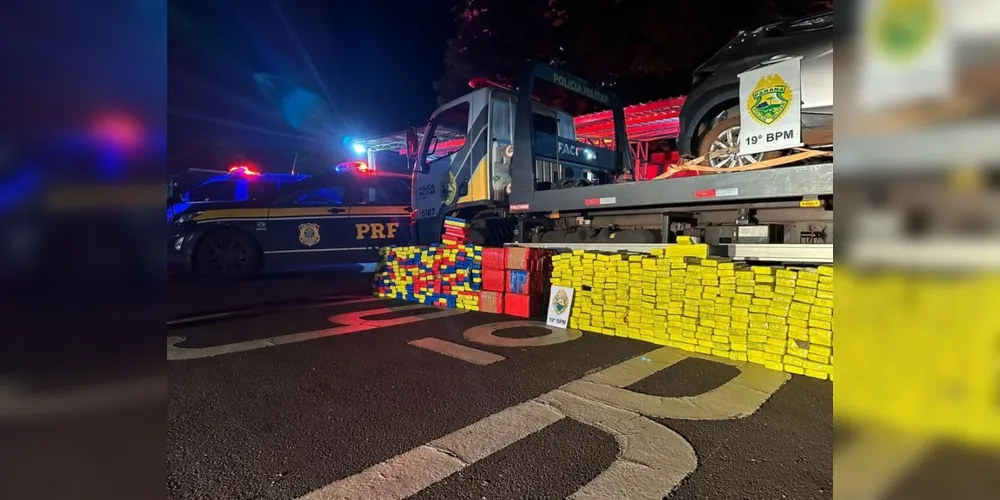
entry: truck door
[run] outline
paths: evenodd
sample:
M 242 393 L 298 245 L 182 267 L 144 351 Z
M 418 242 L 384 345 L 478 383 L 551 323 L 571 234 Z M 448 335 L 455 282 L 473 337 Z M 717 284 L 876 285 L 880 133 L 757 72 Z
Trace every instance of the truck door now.
M 459 197 L 459 179 L 460 171 L 469 156 L 467 136 L 469 129 L 471 103 L 467 100 L 458 100 L 439 110 L 433 117 L 427 128 L 415 168 L 413 206 L 419 220 L 438 216 L 443 207 L 453 205 Z
M 365 176 L 367 179 L 359 179 L 356 191 L 357 198 L 350 207 L 350 220 L 352 225 L 351 246 L 356 249 L 351 252 L 351 258 L 356 262 L 377 262 L 379 257 L 378 249 L 390 245 L 404 246 L 411 244 L 411 235 L 409 228 L 411 208 L 409 204 L 411 191 L 409 179 L 401 179 L 393 177 Z
M 311 178 L 289 185 L 289 192 L 279 195 L 269 209 L 267 220 L 263 227 L 258 227 L 258 234 L 265 233 L 261 238 L 267 266 L 284 268 L 330 264 L 342 261 L 342 254 L 351 250 L 353 229 L 350 218 L 349 193 L 349 180 L 337 175 Z

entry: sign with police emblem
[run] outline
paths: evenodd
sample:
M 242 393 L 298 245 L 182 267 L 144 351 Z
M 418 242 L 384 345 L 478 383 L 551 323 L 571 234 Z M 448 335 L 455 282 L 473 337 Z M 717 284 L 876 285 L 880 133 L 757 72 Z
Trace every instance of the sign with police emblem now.
M 547 315 L 547 325 L 552 327 L 563 328 L 568 328 L 568 322 L 575 289 L 568 287 L 556 286 L 552 286 L 550 290 L 550 300 Z
M 739 74 L 741 107 L 740 105 L 739 155 L 749 155 L 802 146 L 801 129 L 801 92 L 800 73 L 801 57 L 796 57 L 785 61 L 768 65 Z
M 311 247 L 317 244 L 320 240 L 320 236 L 319 225 L 315 223 L 306 223 L 298 226 L 299 232 L 299 242 L 308 247 Z

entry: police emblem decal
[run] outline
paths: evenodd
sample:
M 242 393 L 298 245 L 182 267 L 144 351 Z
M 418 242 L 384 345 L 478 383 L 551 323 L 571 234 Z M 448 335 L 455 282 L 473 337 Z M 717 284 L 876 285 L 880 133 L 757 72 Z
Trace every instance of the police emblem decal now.
M 747 109 L 752 119 L 762 125 L 767 126 L 774 124 L 785 114 L 794 96 L 791 88 L 779 74 L 774 73 L 765 76 L 760 79 L 746 100 Z
M 310 247 L 316 245 L 320 240 L 319 224 L 313 223 L 306 223 L 298 226 L 299 232 L 299 241 L 304 245 Z
M 451 205 L 455 199 L 457 192 L 457 182 L 456 178 L 452 172 L 448 171 L 444 177 L 441 187 L 443 202 L 446 205 Z
M 568 295 L 565 290 L 558 290 L 554 298 L 553 303 L 553 308 L 556 314 L 560 315 L 564 313 L 568 307 L 569 299 Z

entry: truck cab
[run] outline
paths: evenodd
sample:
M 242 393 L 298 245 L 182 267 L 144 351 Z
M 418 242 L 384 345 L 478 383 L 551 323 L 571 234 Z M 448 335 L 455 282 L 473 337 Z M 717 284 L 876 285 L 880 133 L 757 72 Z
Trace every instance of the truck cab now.
M 578 142 L 573 117 L 566 112 L 540 102 L 530 93 L 491 85 L 476 90 L 443 105 L 434 112 L 419 141 L 411 151 L 413 157 L 412 206 L 418 241 L 431 243 L 439 240 L 443 217 L 450 215 L 473 220 L 472 239 L 476 243 L 497 244 L 509 240 L 514 227 L 509 212 L 510 195 L 519 182 L 531 191 L 557 189 L 565 186 L 606 182 L 615 171 L 620 171 L 623 158 L 604 144 L 590 144 Z M 528 151 L 529 176 L 518 180 L 512 169 L 518 147 L 518 136 L 532 134 L 532 138 L 520 147 Z M 526 120 L 518 121 L 518 112 L 531 116 Z

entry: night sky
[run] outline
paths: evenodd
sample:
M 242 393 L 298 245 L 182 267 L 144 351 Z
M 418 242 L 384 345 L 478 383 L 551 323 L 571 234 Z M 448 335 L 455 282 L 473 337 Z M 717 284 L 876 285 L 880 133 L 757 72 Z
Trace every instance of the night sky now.
M 326 0 L 282 0 L 278 9 L 270 0 L 169 0 L 168 85 L 170 169 L 175 172 L 193 168 L 225 168 L 221 165 L 202 164 L 222 162 L 229 150 L 239 149 L 264 170 L 286 171 L 297 150 L 301 168 L 320 168 L 348 154 L 344 139 L 388 132 L 425 121 L 436 106 L 432 82 L 442 73 L 445 41 L 455 33 L 451 10 L 454 0 L 373 0 L 365 2 Z M 290 103 L 281 101 L 297 93 Z
M 294 158 L 299 172 L 318 172 L 355 155 L 350 151 L 349 140 L 393 132 L 424 123 L 436 106 L 435 81 L 444 73 L 446 41 L 456 35 L 454 0 L 168 0 L 168 170 L 177 174 L 190 168 L 223 169 L 235 164 L 251 164 L 262 171 L 289 172 Z M 606 68 L 641 53 L 641 46 L 613 43 L 620 33 L 624 40 L 644 40 L 655 65 L 665 66 L 659 75 L 630 75 L 619 79 L 617 91 L 630 103 L 684 94 L 690 82 L 691 70 L 741 29 L 752 28 L 777 15 L 798 15 L 822 3 L 817 0 L 763 0 L 734 4 L 732 0 L 681 0 L 644 4 L 640 0 L 629 5 L 633 18 L 596 19 L 583 1 L 577 14 L 584 38 L 571 39 L 580 46 L 599 44 L 583 50 L 592 68 Z M 521 42 L 520 24 L 496 45 L 473 52 L 474 64 L 486 67 L 507 44 Z M 494 21 L 509 29 L 515 20 Z M 475 39 L 476 31 L 462 35 Z

